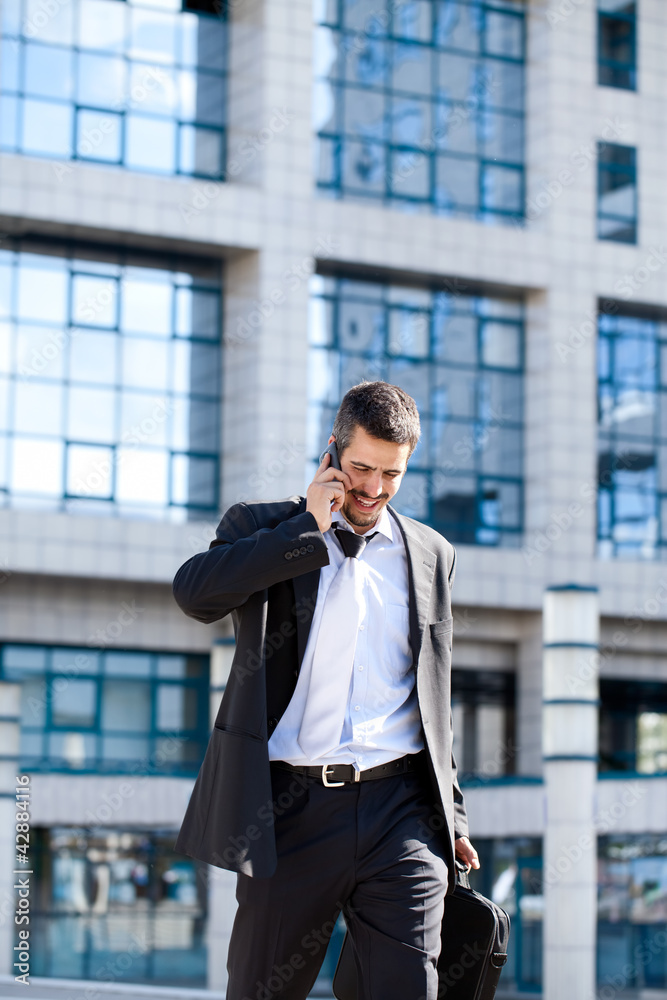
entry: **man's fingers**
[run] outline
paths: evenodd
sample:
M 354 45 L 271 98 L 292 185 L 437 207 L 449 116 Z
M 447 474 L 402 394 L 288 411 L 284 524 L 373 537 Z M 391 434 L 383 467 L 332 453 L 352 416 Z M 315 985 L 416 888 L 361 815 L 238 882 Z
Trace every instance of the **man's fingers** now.
M 316 481 L 322 483 L 327 483 L 335 481 L 339 482 L 348 490 L 352 488 L 352 484 L 348 476 L 340 470 L 333 468 L 327 468 L 322 473 L 318 472 L 316 476 Z

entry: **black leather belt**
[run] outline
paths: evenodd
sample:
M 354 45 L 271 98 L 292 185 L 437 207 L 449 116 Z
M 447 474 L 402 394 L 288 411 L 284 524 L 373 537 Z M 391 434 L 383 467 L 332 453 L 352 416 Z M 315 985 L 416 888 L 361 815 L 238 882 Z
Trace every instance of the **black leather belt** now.
M 327 787 L 337 787 L 349 783 L 355 783 L 420 770 L 425 765 L 425 754 L 422 750 L 419 754 L 406 755 L 395 760 L 360 771 L 350 764 L 331 764 L 319 766 L 296 766 L 284 761 L 271 761 L 272 766 L 318 779 Z

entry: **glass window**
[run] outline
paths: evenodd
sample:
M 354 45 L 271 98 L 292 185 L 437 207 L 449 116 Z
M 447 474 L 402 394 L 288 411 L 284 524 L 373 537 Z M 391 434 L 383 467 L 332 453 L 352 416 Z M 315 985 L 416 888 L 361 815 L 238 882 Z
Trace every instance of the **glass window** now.
M 522 305 L 518 300 L 492 299 L 384 284 L 315 276 L 311 279 L 308 436 L 314 461 L 331 431 L 331 416 L 345 391 L 364 378 L 383 379 L 403 387 L 417 401 L 422 421 L 422 438 L 395 502 L 399 511 L 426 520 L 452 540 L 473 544 L 518 546 L 522 529 L 523 453 L 522 379 L 523 349 Z
M 632 147 L 606 143 L 598 143 L 598 238 L 634 244 L 637 242 L 637 183 L 636 150 Z
M 2 147 L 14 152 L 115 163 L 137 170 L 223 179 L 226 118 L 227 30 L 224 4 L 216 5 L 171 3 L 171 10 L 153 0 L 120 3 L 116 0 L 71 0 L 46 13 L 40 0 L 26 0 L 22 17 L 19 3 L 13 2 L 4 6 L 16 9 L 17 17 L 4 17 L 0 88 Z
M 524 4 L 518 0 L 509 11 L 489 2 L 460 3 L 456 0 L 440 0 L 432 4 L 418 3 L 400 4 L 383 18 L 372 7 L 344 2 L 333 8 L 318 7 L 314 64 L 314 121 L 317 149 L 317 187 L 333 196 L 376 199 L 408 210 L 422 204 L 435 212 L 503 222 L 523 217 Z
M 138 763 L 150 773 L 195 775 L 202 760 L 208 733 L 208 657 L 121 651 L 93 652 L 88 648 L 63 648 L 5 645 L 0 648 L 0 678 L 21 683 L 21 766 L 29 770 L 48 771 L 83 770 L 104 773 L 136 772 Z M 122 605 L 117 619 L 106 626 L 115 637 L 132 621 L 132 606 Z
M 667 986 L 667 958 L 664 944 L 667 937 L 667 838 L 660 834 L 617 834 L 598 838 L 598 913 L 597 950 L 598 982 L 607 989 L 621 980 L 625 988 L 638 994 L 664 990 Z
M 113 979 L 126 983 L 169 984 L 182 989 L 205 986 L 207 956 L 206 937 L 207 915 L 206 873 L 202 864 L 173 853 L 174 831 L 112 829 L 92 827 L 85 829 L 70 828 L 34 829 L 31 833 L 31 852 L 40 888 L 39 905 L 31 915 L 31 927 L 39 944 L 31 970 L 36 975 L 49 977 L 88 978 L 90 970 L 103 969 L 110 961 L 117 969 Z M 106 819 L 105 806 L 100 811 L 100 824 Z
M 181 262 L 179 268 L 142 264 L 138 255 L 128 265 L 121 258 L 100 260 L 24 252 L 19 242 L 15 251 L 5 252 L 0 260 L 0 302 L 7 321 L 0 324 L 0 480 L 10 504 L 55 507 L 99 512 L 186 519 L 191 508 L 200 512 L 217 510 L 221 377 L 221 315 L 219 265 L 197 262 L 195 275 Z
M 598 335 L 599 351 L 598 382 L 598 541 L 599 555 L 646 559 L 660 557 L 667 540 L 667 423 L 663 387 L 665 383 L 660 361 L 663 350 L 663 340 L 667 343 L 667 327 L 656 319 L 626 315 L 600 315 Z
M 628 0 L 598 0 L 598 81 L 600 85 L 632 90 L 636 90 L 636 3 Z
M 454 720 L 454 752 L 460 779 L 464 782 L 473 784 L 515 773 L 516 754 L 515 735 L 515 678 L 513 673 L 494 671 L 460 669 L 452 671 L 452 712 Z
M 667 773 L 667 683 L 659 681 L 644 681 L 602 678 L 600 682 L 600 771 L 627 771 L 644 774 Z

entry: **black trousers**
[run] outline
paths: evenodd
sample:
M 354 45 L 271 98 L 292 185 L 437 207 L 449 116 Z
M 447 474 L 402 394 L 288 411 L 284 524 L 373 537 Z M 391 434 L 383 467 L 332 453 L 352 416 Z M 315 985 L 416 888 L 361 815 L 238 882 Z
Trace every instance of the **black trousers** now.
M 415 772 L 328 789 L 315 778 L 303 778 L 273 765 L 272 774 L 278 865 L 273 877 L 262 879 L 239 875 L 237 885 L 238 909 L 231 937 L 228 961 L 228 1000 L 306 1000 L 321 967 L 336 920 L 342 909 L 354 946 L 361 991 L 359 1000 L 437 1000 L 437 966 L 447 877 L 443 840 L 431 832 L 428 822 L 432 814 L 424 777 Z

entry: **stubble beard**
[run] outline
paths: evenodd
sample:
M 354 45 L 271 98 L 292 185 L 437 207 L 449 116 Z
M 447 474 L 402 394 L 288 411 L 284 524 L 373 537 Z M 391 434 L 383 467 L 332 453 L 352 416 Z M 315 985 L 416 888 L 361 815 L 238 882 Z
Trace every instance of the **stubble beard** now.
M 389 501 L 388 497 L 381 499 L 379 508 L 366 516 L 359 512 L 358 508 L 353 506 L 353 502 L 346 497 L 341 512 L 349 523 L 356 527 L 372 527 L 376 522 Z M 363 496 L 362 499 L 367 499 Z

